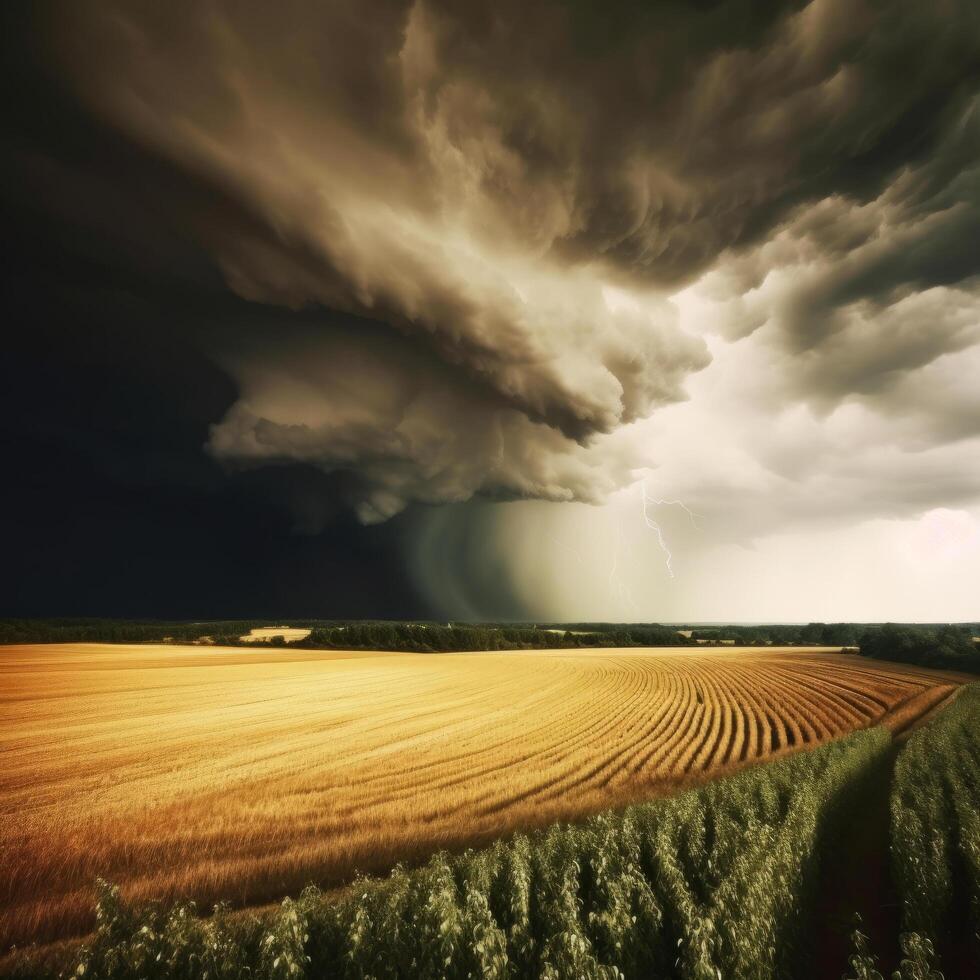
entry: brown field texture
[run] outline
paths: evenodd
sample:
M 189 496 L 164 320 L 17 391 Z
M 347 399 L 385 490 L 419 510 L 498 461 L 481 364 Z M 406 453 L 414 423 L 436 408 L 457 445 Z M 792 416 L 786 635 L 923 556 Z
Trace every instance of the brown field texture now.
M 399 861 L 417 861 L 439 848 L 480 844 L 513 831 L 645 799 L 708 777 L 883 722 L 899 730 L 952 692 L 956 677 L 819 649 L 621 650 L 422 655 L 160 646 L 48 645 L 0 647 L 0 947 L 86 933 L 92 926 L 92 882 L 99 875 L 119 884 L 130 899 L 193 897 L 203 909 L 222 899 L 241 906 L 268 902 L 312 882 L 327 886 L 349 881 L 355 870 L 380 871 Z

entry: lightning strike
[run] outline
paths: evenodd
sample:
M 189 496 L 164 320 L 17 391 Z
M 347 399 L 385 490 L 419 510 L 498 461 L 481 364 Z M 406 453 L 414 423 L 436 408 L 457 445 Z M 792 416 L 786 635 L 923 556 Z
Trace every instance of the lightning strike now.
M 687 513 L 694 527 L 700 529 L 696 519 L 697 515 L 681 501 L 676 499 L 657 498 L 650 495 L 645 480 L 641 484 L 643 518 L 647 527 L 655 533 L 662 551 L 666 557 L 666 568 L 669 576 L 672 580 L 675 576 L 672 565 L 673 555 L 665 540 L 661 526 L 650 514 L 650 506 L 678 506 Z
M 610 588 L 614 594 L 618 596 L 620 604 L 629 608 L 632 613 L 636 611 L 637 605 L 631 591 L 619 576 L 619 558 L 623 541 L 623 534 L 621 525 L 617 522 L 616 526 L 615 545 L 612 564 L 608 578 Z

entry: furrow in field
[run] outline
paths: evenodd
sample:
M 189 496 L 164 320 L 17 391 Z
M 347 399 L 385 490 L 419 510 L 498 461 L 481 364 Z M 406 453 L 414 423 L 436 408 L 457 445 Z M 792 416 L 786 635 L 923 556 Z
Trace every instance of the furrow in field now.
M 521 798 L 521 802 L 548 801 L 562 794 L 571 794 L 582 788 L 607 785 L 616 771 L 620 768 L 624 746 L 623 740 L 611 740 L 608 744 L 604 737 L 611 732 L 620 732 L 623 727 L 623 719 L 636 712 L 637 705 L 645 704 L 646 686 L 643 682 L 643 675 L 636 670 L 623 672 L 630 678 L 629 694 L 624 698 L 619 698 L 615 712 L 601 729 L 594 732 L 593 753 L 597 758 L 594 763 L 584 765 L 577 760 L 573 770 L 550 778 L 543 782 L 535 789 Z

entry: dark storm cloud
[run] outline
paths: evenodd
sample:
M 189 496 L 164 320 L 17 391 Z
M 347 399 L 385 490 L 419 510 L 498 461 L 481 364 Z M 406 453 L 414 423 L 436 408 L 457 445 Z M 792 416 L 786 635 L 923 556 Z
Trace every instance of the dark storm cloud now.
M 782 383 L 778 398 L 782 404 L 803 400 L 824 414 L 853 397 L 886 418 L 912 418 L 904 443 L 919 448 L 972 437 L 980 433 L 980 402 L 963 380 L 974 370 L 972 352 L 980 341 L 980 256 L 974 242 L 980 240 L 980 103 L 975 99 L 962 108 L 930 159 L 903 168 L 875 199 L 860 201 L 838 195 L 796 210 L 765 243 L 739 254 L 727 253 L 703 282 L 705 293 L 715 296 L 718 327 L 732 339 L 756 333 L 775 350 Z
M 5 343 L 0 361 L 0 446 L 5 464 L 0 503 L 5 559 L 0 577 L 0 615 L 101 615 L 167 617 L 280 616 L 426 616 L 429 610 L 410 581 L 402 561 L 404 528 L 397 522 L 365 530 L 349 510 L 356 493 L 347 477 L 296 463 L 247 472 L 229 472 L 205 452 L 209 429 L 238 399 L 238 386 L 211 354 L 209 337 L 227 322 L 283 332 L 281 311 L 269 311 L 231 295 L 207 252 L 196 246 L 172 211 L 174 200 L 192 201 L 223 214 L 237 213 L 221 195 L 84 116 L 51 80 L 35 53 L 27 17 L 17 24 L 9 8 L 2 85 L 16 96 L 5 118 L 0 157 L 0 199 L 6 248 L 0 275 Z
M 308 221 L 337 221 L 313 173 L 296 166 L 306 154 L 327 168 L 357 170 L 384 202 L 409 201 L 423 214 L 445 204 L 461 174 L 517 240 L 591 261 L 598 255 L 647 281 L 673 283 L 703 270 L 724 248 L 741 246 L 768 233 L 800 202 L 842 193 L 864 200 L 877 196 L 902 167 L 928 157 L 958 124 L 980 77 L 980 14 L 972 3 L 948 2 L 939 10 L 908 2 L 877 4 L 819 0 L 808 5 L 746 3 L 625 5 L 535 4 L 373 3 L 320 5 L 295 1 L 273 12 L 264 4 L 173 5 L 105 3 L 74 12 L 70 45 L 83 92 L 87 87 L 112 115 L 166 151 L 213 168 L 238 189 L 256 176 L 228 159 L 234 146 L 262 163 L 256 144 L 282 143 L 280 182 L 306 178 L 291 189 L 312 208 Z M 916 194 L 924 208 L 976 156 L 973 138 L 948 146 Z M 291 215 L 277 213 L 281 239 L 311 229 L 289 226 Z M 327 146 L 326 137 L 343 133 L 346 146 Z M 260 210 L 272 203 L 252 195 Z
M 980 257 L 973 245 L 980 233 L 980 103 L 975 99 L 966 104 L 930 160 L 902 170 L 877 197 L 865 203 L 838 195 L 797 211 L 778 229 L 773 241 L 732 261 L 732 290 L 740 295 L 760 287 L 764 278 L 783 265 L 795 265 L 801 273 L 798 283 L 776 308 L 789 344 L 798 351 L 816 347 L 840 325 L 834 314 L 862 300 L 878 311 L 911 294 L 939 286 L 954 286 L 980 274 Z M 743 335 L 761 324 L 762 318 L 743 322 L 737 332 Z
M 935 216 L 943 231 L 911 248 L 907 240 L 786 299 L 787 337 L 831 331 L 837 309 L 858 301 L 879 302 L 884 290 L 957 274 L 943 259 L 954 238 L 972 232 L 972 216 L 947 203 L 972 153 L 955 135 L 980 67 L 980 33 L 972 4 L 950 4 L 944 18 L 913 3 L 870 5 L 817 0 L 808 5 L 726 3 L 645 8 L 496 4 L 491 8 L 434 3 L 292 4 L 274 11 L 264 4 L 66 6 L 48 35 L 83 98 L 107 121 L 233 207 L 219 208 L 176 194 L 174 207 L 241 297 L 294 309 L 315 305 L 384 321 L 420 348 L 398 368 L 395 357 L 368 356 L 358 335 L 327 333 L 304 353 L 320 363 L 317 425 L 288 403 L 288 378 L 274 367 L 276 340 L 269 356 L 233 368 L 246 395 L 214 432 L 212 451 L 230 459 L 297 459 L 356 472 L 367 489 L 362 515 L 388 516 L 410 500 L 458 500 L 479 492 L 593 500 L 624 478 L 575 445 L 680 399 L 684 376 L 708 363 L 702 346 L 676 329 L 666 311 L 609 306 L 602 284 L 669 286 L 688 281 L 727 254 L 738 255 L 828 194 L 858 204 L 879 199 L 900 176 L 938 146 L 950 147 L 898 204 L 924 228 Z M 347 359 L 363 364 L 361 396 L 331 397 L 330 366 Z M 475 437 L 436 447 L 446 414 L 466 423 Z M 439 361 L 459 374 L 447 381 Z
M 687 380 L 709 364 L 704 342 L 681 329 L 665 294 L 695 281 L 714 301 L 717 320 L 704 329 L 736 340 L 757 333 L 773 350 L 776 408 L 807 400 L 825 412 L 851 396 L 898 416 L 911 396 L 930 417 L 914 428 L 918 441 L 963 438 L 975 431 L 976 399 L 948 384 L 943 398 L 914 396 L 924 377 L 942 377 L 944 360 L 977 344 L 978 130 L 975 98 L 980 74 L 980 9 L 973 3 L 748 2 L 626 4 L 392 2 L 65 4 L 29 15 L 17 120 L 5 147 L 19 229 L 71 252 L 34 283 L 81 286 L 49 315 L 67 334 L 84 306 L 110 310 L 113 325 L 141 321 L 149 359 L 160 337 L 179 345 L 223 393 L 196 410 L 181 465 L 288 504 L 294 525 L 307 530 L 337 526 L 337 506 L 352 506 L 363 521 L 387 519 L 412 502 L 456 502 L 477 496 L 599 501 L 660 450 L 632 443 L 633 422 L 684 399 Z M 170 392 L 134 349 L 126 363 L 166 404 L 202 381 L 175 369 Z M 42 75 L 57 94 L 58 116 L 36 94 Z M 92 297 L 93 281 L 114 295 L 111 305 Z
M 5 555 L 0 612 L 5 615 L 107 615 L 184 617 L 247 616 L 414 616 L 427 612 L 406 577 L 400 558 L 403 531 L 396 526 L 365 530 L 348 510 L 355 491 L 339 476 L 296 464 L 230 474 L 204 452 L 210 424 L 236 401 L 236 385 L 187 334 L 188 325 L 203 330 L 215 317 L 242 314 L 212 297 L 185 295 L 178 301 L 183 330 L 164 321 L 178 311 L 162 289 L 147 293 L 147 280 L 123 275 L 117 265 L 108 277 L 89 265 L 86 286 L 66 286 L 61 270 L 86 266 L 82 255 L 22 247 L 20 254 L 4 263 L 3 288 L 7 333 L 0 379 L 0 439 L 4 460 L 2 506 Z M 25 231 L 8 220 L 7 229 Z
M 378 324 L 337 317 L 331 322 L 323 318 L 278 332 L 274 365 L 268 357 L 268 333 L 236 325 L 214 340 L 218 359 L 239 382 L 241 396 L 212 429 L 208 449 L 215 457 L 248 465 L 301 460 L 327 469 L 351 472 L 357 513 L 366 524 L 389 518 L 411 500 L 433 503 L 464 501 L 478 493 L 500 499 L 532 497 L 556 501 L 575 499 L 594 501 L 627 480 L 635 459 L 616 455 L 608 445 L 599 455 L 513 409 L 492 387 L 476 384 L 418 346 Z
M 971 3 L 948 3 L 941 12 L 910 2 L 879 4 L 818 0 L 810 4 L 653 4 L 642 10 L 617 4 L 619 30 L 603 31 L 606 7 L 542 5 L 504 4 L 466 16 L 454 4 L 427 4 L 432 70 L 425 78 L 425 105 L 464 141 L 497 140 L 522 161 L 516 176 L 501 165 L 487 175 L 499 205 L 521 208 L 534 185 L 563 189 L 567 227 L 556 230 L 552 244 L 583 258 L 601 254 L 623 271 L 666 284 L 686 279 L 708 266 L 724 248 L 744 246 L 770 232 L 798 203 L 842 192 L 864 200 L 877 195 L 902 166 L 927 156 L 956 121 L 975 88 L 980 68 L 980 15 Z

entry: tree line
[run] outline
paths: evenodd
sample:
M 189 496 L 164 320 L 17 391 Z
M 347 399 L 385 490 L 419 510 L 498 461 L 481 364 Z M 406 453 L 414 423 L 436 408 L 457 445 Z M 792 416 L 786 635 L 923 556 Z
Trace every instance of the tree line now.
M 388 622 L 313 629 L 308 639 L 290 645 L 316 648 L 394 650 L 408 652 L 443 652 L 655 646 L 691 646 L 695 642 L 668 627 L 652 624 L 602 632 L 587 632 L 530 626 L 392 623 Z
M 573 649 L 664 646 L 679 647 L 727 643 L 748 646 L 816 645 L 857 649 L 862 655 L 910 664 L 980 673 L 980 649 L 973 637 L 980 635 L 980 624 L 935 625 L 826 623 L 754 625 L 680 626 L 651 623 L 622 624 L 601 622 L 517 624 L 409 622 L 358 620 L 346 621 L 302 620 L 221 620 L 192 622 L 163 620 L 65 619 L 0 619 L 0 644 L 209 642 L 219 645 L 238 645 L 252 629 L 282 625 L 312 630 L 305 640 L 289 642 L 288 646 L 312 649 L 354 649 L 408 652 L 451 652 L 545 649 Z M 261 642 L 270 646 L 286 646 L 281 636 Z
M 891 624 L 885 624 L 880 627 L 866 631 L 860 640 L 860 653 L 865 656 L 928 667 L 980 673 L 980 646 L 974 638 L 978 633 L 976 626 L 964 626 L 946 625 L 936 628 Z
M 198 622 L 155 620 L 124 620 L 103 618 L 0 619 L 0 644 L 77 643 L 125 643 L 194 642 L 206 636 L 242 635 L 257 627 L 278 625 L 266 620 L 255 620 Z

